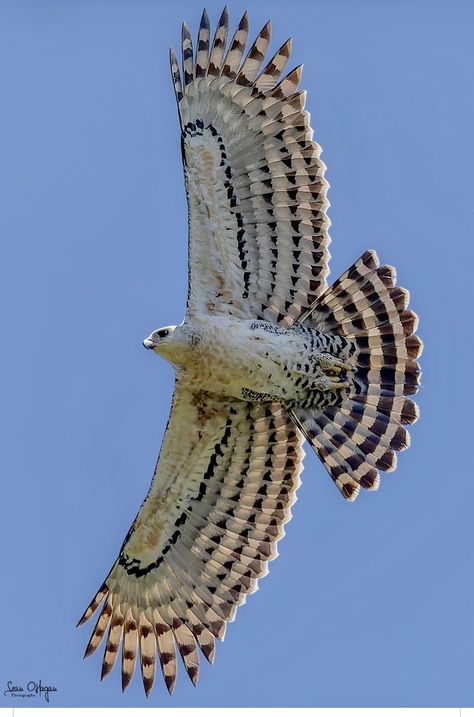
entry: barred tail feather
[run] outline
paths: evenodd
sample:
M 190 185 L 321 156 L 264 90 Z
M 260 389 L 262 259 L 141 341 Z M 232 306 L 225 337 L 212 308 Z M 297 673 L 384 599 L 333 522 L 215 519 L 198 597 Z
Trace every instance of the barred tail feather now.
M 418 417 L 418 407 L 408 396 L 419 390 L 420 368 L 417 360 L 422 350 L 422 341 L 414 334 L 418 321 L 416 314 L 408 309 L 409 292 L 395 285 L 396 273 L 392 266 L 380 266 L 375 251 L 368 251 L 335 282 L 300 318 L 300 323 L 305 323 L 325 332 L 343 335 L 353 343 L 351 387 L 339 405 L 313 410 L 294 408 L 291 413 L 293 419 L 315 450 L 344 497 L 353 501 L 362 487 L 373 490 L 379 486 L 379 472 L 395 470 L 397 452 L 409 447 L 409 435 L 405 425 L 414 423 Z

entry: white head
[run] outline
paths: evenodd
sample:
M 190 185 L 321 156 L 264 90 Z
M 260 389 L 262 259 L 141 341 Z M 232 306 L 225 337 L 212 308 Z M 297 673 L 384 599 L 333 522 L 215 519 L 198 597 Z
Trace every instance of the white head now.
M 151 350 L 176 365 L 182 365 L 185 361 L 185 357 L 192 346 L 192 341 L 188 331 L 182 326 L 169 326 L 158 329 L 152 332 L 143 342 L 144 347 Z
M 142 342 L 145 348 L 153 350 L 157 353 L 161 353 L 160 349 L 166 344 L 170 344 L 172 341 L 174 333 L 177 327 L 175 326 L 167 326 L 154 331 Z

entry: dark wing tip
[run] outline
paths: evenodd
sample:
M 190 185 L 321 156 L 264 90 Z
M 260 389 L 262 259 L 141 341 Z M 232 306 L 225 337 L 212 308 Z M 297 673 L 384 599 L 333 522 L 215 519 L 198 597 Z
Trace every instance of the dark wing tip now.
M 76 625 L 76 628 L 85 623 L 93 614 L 96 610 L 99 605 L 107 594 L 109 590 L 107 586 L 106 582 L 104 582 L 99 589 L 93 598 Z

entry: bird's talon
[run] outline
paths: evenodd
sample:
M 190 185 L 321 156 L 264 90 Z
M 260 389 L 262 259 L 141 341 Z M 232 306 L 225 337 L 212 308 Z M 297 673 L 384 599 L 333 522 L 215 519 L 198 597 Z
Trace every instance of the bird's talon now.
M 340 381 L 338 382 L 333 382 L 331 386 L 331 390 L 335 390 L 344 388 L 348 388 L 350 385 L 348 381 Z

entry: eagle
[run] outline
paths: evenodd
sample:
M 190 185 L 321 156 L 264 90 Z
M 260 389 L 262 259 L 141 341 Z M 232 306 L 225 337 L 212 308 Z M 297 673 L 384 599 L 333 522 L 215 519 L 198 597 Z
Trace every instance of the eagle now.
M 264 64 L 270 41 L 270 23 L 266 23 L 246 53 L 249 28 L 247 11 L 228 43 L 229 17 L 224 8 L 212 40 L 207 12 L 203 11 L 195 51 L 188 26 L 182 26 L 181 68 L 172 49 L 169 55 L 178 110 L 189 224 L 189 288 L 184 322 L 152 331 L 143 346 L 172 363 L 176 378 L 171 411 L 149 492 L 128 532 L 112 568 L 78 623 L 83 624 L 104 603 L 84 655 L 92 654 L 106 635 L 101 679 L 113 669 L 121 646 L 122 690 L 129 685 L 138 658 L 146 696 L 151 692 L 158 662 L 169 693 L 175 687 L 178 652 L 193 684 L 198 680 L 200 652 L 212 664 L 216 640 L 222 640 L 228 623 L 268 570 L 268 564 L 275 556 L 301 479 L 304 441 L 314 450 L 343 497 L 352 502 L 362 488 L 376 491 L 381 472 L 395 469 L 396 454 L 409 446 L 407 427 L 419 417 L 416 404 L 409 398 L 419 387 L 422 342 L 415 334 L 419 317 L 408 308 L 409 291 L 396 286 L 395 268 L 380 264 L 375 251 L 367 251 L 328 288 L 328 184 L 300 85 L 302 66 L 284 74 L 291 48 L 290 39 Z

